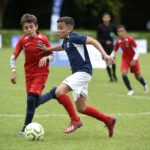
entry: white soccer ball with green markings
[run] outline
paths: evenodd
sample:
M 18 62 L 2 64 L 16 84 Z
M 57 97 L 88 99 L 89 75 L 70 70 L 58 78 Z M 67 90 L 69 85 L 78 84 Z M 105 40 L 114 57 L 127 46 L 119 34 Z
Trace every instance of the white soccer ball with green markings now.
M 24 134 L 26 139 L 29 141 L 38 141 L 43 139 L 44 135 L 44 130 L 42 126 L 42 125 L 39 124 L 39 123 L 33 122 L 35 123 L 31 123 L 26 126 Z

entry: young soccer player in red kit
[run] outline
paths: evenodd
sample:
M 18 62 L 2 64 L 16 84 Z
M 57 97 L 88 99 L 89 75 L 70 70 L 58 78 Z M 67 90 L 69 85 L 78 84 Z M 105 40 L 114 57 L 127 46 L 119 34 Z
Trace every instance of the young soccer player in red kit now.
M 63 44 L 55 47 L 48 47 L 43 44 L 42 43 L 38 48 L 44 51 L 42 52 L 55 51 L 60 51 L 65 50 L 69 59 L 70 65 L 71 65 L 72 75 L 71 75 L 64 80 L 58 87 L 54 93 L 61 103 L 63 99 L 66 99 L 66 101 L 63 102 L 66 103 L 66 107 L 70 107 L 70 104 L 66 102 L 68 101 L 69 97 L 67 97 L 67 99 L 65 94 L 71 91 L 72 91 L 73 96 L 76 106 L 77 110 L 81 113 L 97 119 L 105 124 L 108 129 L 109 133 L 109 137 L 113 137 L 114 126 L 116 121 L 116 117 L 108 116 L 102 113 L 98 110 L 93 107 L 87 105 L 86 103 L 88 95 L 88 83 L 90 82 L 92 75 L 92 67 L 89 55 L 87 49 L 86 44 L 91 44 L 96 47 L 99 52 L 101 53 L 104 58 L 104 59 L 110 66 L 114 61 L 112 57 L 107 55 L 101 45 L 98 41 L 90 37 L 83 35 L 78 34 L 74 32 L 73 31 L 74 26 L 74 22 L 73 18 L 69 17 L 62 17 L 58 19 L 57 24 L 57 30 L 59 38 L 60 38 L 64 39 Z M 80 124 L 71 122 L 67 129 L 66 129 L 65 133 L 69 133 L 73 131 L 75 127 L 76 128 L 80 128 Z
M 129 91 L 127 94 L 129 96 L 134 94 L 134 91 L 131 86 L 129 80 L 127 76 L 128 70 L 130 68 L 131 73 L 134 73 L 136 79 L 143 85 L 144 89 L 144 93 L 147 93 L 148 91 L 148 85 L 144 79 L 140 74 L 140 69 L 138 57 L 139 57 L 139 53 L 136 42 L 135 41 L 132 37 L 126 35 L 126 31 L 125 26 L 121 25 L 119 25 L 117 29 L 118 35 L 119 35 L 119 39 L 117 40 L 113 51 L 111 55 L 112 56 L 114 57 L 116 52 L 120 46 L 122 49 L 122 56 L 121 71 L 123 80 L 125 84 Z
M 43 35 L 37 31 L 38 27 L 37 20 L 36 16 L 27 13 L 23 15 L 21 19 L 21 23 L 23 30 L 25 33 L 19 40 L 13 53 L 10 60 L 11 68 L 12 69 L 11 82 L 16 85 L 17 76 L 16 71 L 16 60 L 22 50 L 23 50 L 25 57 L 25 63 L 24 65 L 26 82 L 27 102 L 27 106 L 25 122 L 23 128 L 19 133 L 21 135 L 25 134 L 24 133 L 25 126 L 32 122 L 33 117 L 35 112 L 35 108 L 53 98 L 56 98 L 54 94 L 53 94 L 56 88 L 51 88 L 53 89 L 49 92 L 45 94 L 41 95 L 43 89 L 45 85 L 45 83 L 48 77 L 49 71 L 49 63 L 53 61 L 54 57 L 53 52 L 49 52 L 42 54 L 40 54 L 41 51 L 36 47 L 41 44 L 45 44 L 47 47 L 51 47 L 50 46 L 48 39 Z M 64 95 L 65 98 L 66 103 L 63 103 L 64 99 L 59 100 L 65 108 L 68 113 L 70 117 L 72 122 L 77 123 L 80 127 L 82 124 L 75 111 L 72 103 L 70 99 L 69 98 L 67 99 L 67 95 Z M 66 107 L 65 104 L 68 104 L 71 107 Z M 39 64 L 43 64 L 41 65 L 39 67 Z M 75 128 L 73 131 L 76 130 Z

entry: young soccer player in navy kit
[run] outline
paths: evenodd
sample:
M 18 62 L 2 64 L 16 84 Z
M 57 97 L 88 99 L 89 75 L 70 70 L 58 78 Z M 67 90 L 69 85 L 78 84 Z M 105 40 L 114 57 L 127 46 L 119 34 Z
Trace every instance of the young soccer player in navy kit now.
M 117 31 L 116 27 L 113 23 L 109 22 L 111 21 L 111 17 L 109 13 L 107 12 L 106 12 L 102 15 L 102 19 L 103 23 L 99 24 L 97 30 L 97 38 L 98 40 L 101 44 L 107 54 L 110 55 L 113 50 L 113 34 L 114 32 L 117 36 Z M 107 71 L 110 78 L 110 82 L 115 81 L 117 82 L 118 80 L 116 74 L 116 64 L 112 64 L 112 69 L 111 66 L 107 65 Z
M 72 75 L 71 75 L 64 80 L 58 87 L 55 92 L 57 98 L 62 99 L 60 98 L 64 98 L 64 94 L 68 93 L 68 92 L 72 91 L 77 110 L 81 113 L 92 117 L 104 122 L 109 131 L 109 137 L 113 137 L 113 131 L 116 119 L 116 118 L 108 116 L 102 113 L 96 109 L 92 107 L 87 105 L 86 102 L 88 95 L 88 83 L 90 82 L 92 74 L 92 67 L 91 63 L 87 49 L 86 44 L 91 44 L 95 46 L 103 56 L 106 63 L 110 64 L 114 63 L 114 61 L 112 57 L 107 55 L 100 44 L 99 45 L 98 41 L 90 37 L 78 34 L 74 32 L 73 33 L 74 22 L 73 18 L 69 17 L 61 17 L 57 22 L 57 30 L 59 38 L 60 38 L 64 39 L 63 44 L 55 47 L 50 48 L 42 44 L 42 45 L 37 48 L 41 49 L 43 52 L 54 51 L 60 51 L 65 50 L 68 56 L 70 63 L 72 71 Z M 74 129 L 79 127 L 71 122 L 67 129 L 66 129 L 65 133 L 69 133 L 73 131 Z
M 119 35 L 119 39 L 117 40 L 113 51 L 111 55 L 112 56 L 114 57 L 117 51 L 120 46 L 122 49 L 122 56 L 121 71 L 123 80 L 125 84 L 129 91 L 127 94 L 129 96 L 134 94 L 134 90 L 132 88 L 129 80 L 127 76 L 128 70 L 130 68 L 131 73 L 134 73 L 136 79 L 142 84 L 144 88 L 144 92 L 147 93 L 148 93 L 148 85 L 144 79 L 140 74 L 140 69 L 138 57 L 139 57 L 139 53 L 136 42 L 135 41 L 132 37 L 126 35 L 126 31 L 125 26 L 121 25 L 119 25 L 117 29 L 118 35 Z
M 54 88 L 49 92 L 43 95 L 41 95 L 43 89 L 45 85 L 45 83 L 48 77 L 49 71 L 49 64 L 52 60 L 53 62 L 54 55 L 53 57 L 53 52 L 47 52 L 43 54 L 40 54 L 41 51 L 37 48 L 38 45 L 42 43 L 46 45 L 47 47 L 51 47 L 50 46 L 48 39 L 43 35 L 37 31 L 38 27 L 37 20 L 36 16 L 27 13 L 23 15 L 21 19 L 21 23 L 23 30 L 25 33 L 19 40 L 13 53 L 10 60 L 11 68 L 12 69 L 11 82 L 16 85 L 17 76 L 16 71 L 16 60 L 22 50 L 24 51 L 25 59 L 24 69 L 25 69 L 26 86 L 27 98 L 27 106 L 25 122 L 22 131 L 19 132 L 20 136 L 24 134 L 24 130 L 26 126 L 27 125 L 32 122 L 33 117 L 35 112 L 35 108 L 53 98 L 55 98 L 55 95 L 53 95 L 55 88 Z M 83 125 L 82 124 L 75 111 L 72 103 L 70 99 L 68 98 L 66 103 L 64 103 L 70 106 L 71 107 L 66 107 L 63 102 L 63 99 L 59 100 L 65 108 L 68 113 L 70 117 L 72 122 L 78 123 L 79 126 Z M 67 95 L 63 94 L 65 95 L 63 96 L 67 98 Z

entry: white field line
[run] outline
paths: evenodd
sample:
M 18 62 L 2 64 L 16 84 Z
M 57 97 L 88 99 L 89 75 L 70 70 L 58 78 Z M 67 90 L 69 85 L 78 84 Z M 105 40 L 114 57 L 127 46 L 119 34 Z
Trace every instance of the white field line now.
M 121 94 L 120 94 L 109 93 L 105 95 L 112 96 L 123 97 L 135 99 L 141 99 L 150 100 L 150 97 L 144 96 L 137 96 L 135 95 L 129 96 Z
M 150 112 L 143 112 L 139 113 L 116 113 L 108 114 L 106 115 L 117 116 L 141 116 L 150 115 Z M 68 117 L 68 115 L 64 114 L 45 114 L 41 115 L 35 115 L 36 118 L 40 118 L 55 117 Z M 9 118 L 22 118 L 23 117 L 24 119 L 25 115 L 15 114 L 0 114 L 0 117 Z M 87 115 L 81 115 L 80 116 L 84 117 Z

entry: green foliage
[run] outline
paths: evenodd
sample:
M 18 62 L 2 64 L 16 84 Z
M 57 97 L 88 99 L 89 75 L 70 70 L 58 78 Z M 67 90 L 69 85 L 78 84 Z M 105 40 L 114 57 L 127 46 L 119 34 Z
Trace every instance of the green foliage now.
M 117 122 L 115 128 L 115 133 L 113 138 L 109 138 L 107 128 L 105 128 L 103 123 L 90 117 L 85 116 L 78 113 L 83 122 L 83 127 L 73 133 L 65 135 L 63 132 L 67 127 L 70 121 L 68 116 L 63 107 L 54 100 L 50 101 L 36 109 L 35 118 L 34 116 L 33 122 L 39 122 L 43 127 L 45 131 L 45 136 L 43 141 L 35 142 L 29 142 L 22 136 L 18 135 L 18 133 L 22 128 L 24 122 L 26 107 L 26 99 L 25 82 L 23 65 L 24 61 L 23 54 L 21 54 L 17 60 L 17 71 L 18 79 L 16 85 L 11 84 L 10 81 L 11 72 L 10 70 L 9 61 L 12 51 L 7 48 L 2 48 L 0 52 L 1 59 L 0 60 L 0 97 L 0 150 L 149 150 L 150 146 L 149 142 L 150 136 L 150 121 L 149 117 L 150 109 L 150 92 L 147 95 L 143 94 L 143 88 L 140 84 L 134 77 L 134 75 L 129 72 L 129 78 L 133 88 L 135 91 L 135 95 L 130 97 L 126 96 L 127 90 L 122 80 L 119 65 L 120 67 L 121 56 L 119 53 L 116 55 L 117 73 L 119 81 L 118 83 L 108 83 L 108 76 L 105 69 L 94 69 L 93 77 L 89 85 L 89 99 L 86 103 L 109 115 L 113 115 L 117 117 Z M 53 85 L 59 85 L 64 78 L 71 74 L 70 67 L 50 67 L 50 74 L 43 92 L 44 93 L 50 90 Z M 140 55 L 140 63 L 142 75 L 150 84 L 150 68 L 149 63 L 150 55 L 149 53 L 145 55 Z M 68 95 L 72 98 L 71 93 Z
M 94 16 L 98 16 L 100 11 L 101 13 L 104 9 L 105 7 L 105 11 L 107 11 L 115 15 L 116 15 L 117 12 L 123 5 L 121 1 L 122 0 L 112 0 L 114 1 L 110 0 L 76 0 L 76 3 L 80 10 L 84 11 L 82 12 L 90 11 L 91 11 L 91 12 Z

